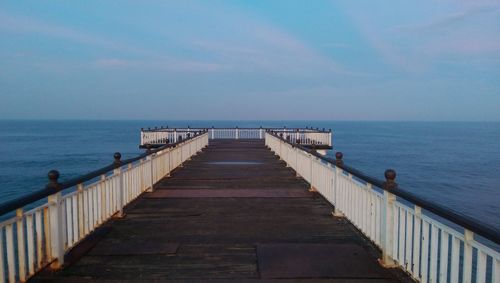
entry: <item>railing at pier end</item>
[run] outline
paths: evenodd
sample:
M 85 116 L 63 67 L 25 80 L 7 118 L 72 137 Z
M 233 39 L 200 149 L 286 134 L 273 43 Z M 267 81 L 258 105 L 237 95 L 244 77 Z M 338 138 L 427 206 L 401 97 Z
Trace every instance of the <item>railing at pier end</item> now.
M 140 146 L 144 147 L 148 145 L 159 146 L 169 143 L 176 142 L 180 139 L 185 139 L 191 134 L 203 130 L 208 132 L 210 140 L 223 139 L 258 139 L 263 140 L 265 136 L 265 132 L 271 130 L 277 133 L 285 139 L 292 143 L 301 144 L 305 146 L 314 146 L 319 149 L 332 149 L 332 133 L 331 129 L 322 129 L 309 127 L 303 128 L 265 128 L 261 127 L 257 128 L 241 128 L 237 127 L 231 128 L 217 128 L 213 127 L 209 128 L 180 128 L 156 127 L 154 128 L 141 129 L 141 142 Z
M 149 147 L 145 154 L 123 161 L 119 152 L 114 154 L 114 160 L 110 165 L 63 183 L 59 183 L 59 172 L 55 170 L 48 172 L 49 182 L 45 188 L 35 192 L 0 205 L 0 217 L 16 213 L 0 223 L 0 282 L 23 282 L 48 265 L 56 269 L 64 265 L 65 254 L 97 228 L 113 217 L 123 217 L 123 207 L 146 191 L 152 191 L 155 183 L 169 174 L 174 169 L 208 145 L 208 133 L 204 129 L 176 142 L 156 148 Z
M 384 266 L 401 268 L 419 282 L 474 282 L 478 283 L 489 282 L 496 283 L 500 282 L 500 254 L 497 249 L 500 244 L 500 231 L 479 221 L 412 194 L 402 188 L 395 182 L 396 172 L 390 169 L 385 172 L 385 181 L 376 179 L 346 165 L 340 152 L 335 153 L 336 159 L 330 159 L 298 144 L 293 144 L 281 136 L 279 132 L 267 131 L 265 135 L 265 144 L 310 184 L 312 190 L 316 190 L 334 206 L 334 215 L 346 218 L 381 250 L 382 254 L 380 261 Z

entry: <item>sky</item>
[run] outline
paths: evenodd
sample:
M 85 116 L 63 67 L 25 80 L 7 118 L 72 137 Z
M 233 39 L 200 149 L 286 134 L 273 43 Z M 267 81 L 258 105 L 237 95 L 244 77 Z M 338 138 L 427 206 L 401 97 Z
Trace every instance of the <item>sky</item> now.
M 449 0 L 390 1 L 384 0 L 296 1 L 292 0 L 216 1 L 18 1 L 2 0 L 0 4 L 0 119 L 69 119 L 254 120 L 349 120 L 456 121 L 500 121 L 500 1 L 479 0 L 475 1 Z

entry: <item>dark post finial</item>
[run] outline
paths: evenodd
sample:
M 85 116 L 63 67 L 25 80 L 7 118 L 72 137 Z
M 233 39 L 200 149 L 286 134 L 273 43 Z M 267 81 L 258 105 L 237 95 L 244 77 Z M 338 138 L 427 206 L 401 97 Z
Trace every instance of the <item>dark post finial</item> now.
M 392 169 L 387 169 L 384 173 L 385 179 L 386 177 L 385 188 L 388 189 L 393 189 L 397 188 L 398 185 L 397 184 L 395 181 L 396 177 L 396 171 Z
M 46 187 L 52 189 L 57 189 L 59 185 L 58 180 L 60 176 L 59 172 L 56 170 L 51 170 L 48 172 L 48 176 L 49 182 Z
M 332 129 L 330 127 L 329 132 L 332 132 Z
M 262 129 L 262 126 L 260 126 L 260 129 Z
M 341 152 L 336 152 L 335 155 L 336 161 L 336 165 L 343 165 L 343 153 Z
M 119 152 L 115 152 L 113 156 L 114 158 L 114 164 L 115 166 L 119 166 L 121 163 L 121 153 Z
M 148 126 L 148 130 L 151 130 L 150 126 L 149 128 Z
M 144 131 L 144 128 L 141 128 L 141 131 Z
M 325 132 L 325 128 L 322 128 L 322 132 Z

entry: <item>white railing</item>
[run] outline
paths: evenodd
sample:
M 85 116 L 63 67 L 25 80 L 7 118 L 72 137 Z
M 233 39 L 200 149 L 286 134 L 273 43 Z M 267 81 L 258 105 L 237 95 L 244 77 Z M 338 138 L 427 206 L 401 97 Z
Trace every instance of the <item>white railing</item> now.
M 478 282 L 500 282 L 500 255 L 498 251 L 485 245 L 472 231 L 455 224 L 449 225 L 425 209 L 399 197 L 387 190 L 379 188 L 369 182 L 365 182 L 334 164 L 291 144 L 271 134 L 265 134 L 266 145 L 291 167 L 334 206 L 336 215 L 344 216 L 383 251 L 381 263 L 387 266 L 396 266 L 401 268 L 419 282 Z M 492 243 L 493 247 L 499 243 Z
M 209 139 L 213 140 L 220 139 L 264 139 L 266 131 L 272 131 L 284 136 L 282 137 L 289 140 L 293 143 L 299 143 L 305 145 L 323 145 L 331 147 L 332 145 L 332 132 L 318 129 L 298 128 L 239 128 L 210 128 L 206 129 L 198 128 L 178 128 L 174 129 L 170 128 L 141 129 L 141 146 L 149 144 L 156 144 L 175 143 L 181 139 L 185 139 L 197 132 L 208 130 Z
M 156 152 L 129 164 L 121 166 L 117 163 L 116 168 L 108 173 L 104 173 L 98 181 L 89 184 L 81 183 L 69 189 L 70 193 L 64 193 L 60 191 L 48 196 L 45 203 L 29 210 L 17 209 L 15 216 L 0 223 L 0 283 L 9 282 L 25 281 L 37 272 L 49 264 L 56 269 L 64 265 L 64 255 L 73 247 L 102 224 L 112 217 L 119 217 L 123 215 L 123 207 L 144 192 L 153 189 L 153 185 L 203 148 L 208 145 L 208 134 L 204 133 L 171 147 Z

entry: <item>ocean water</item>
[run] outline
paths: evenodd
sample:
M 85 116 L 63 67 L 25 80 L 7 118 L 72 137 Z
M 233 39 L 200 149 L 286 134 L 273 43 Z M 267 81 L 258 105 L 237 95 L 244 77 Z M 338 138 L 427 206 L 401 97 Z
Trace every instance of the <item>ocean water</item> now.
M 310 126 L 333 129 L 334 151 L 343 151 L 345 164 L 382 179 L 384 170 L 391 167 L 397 171 L 397 180 L 401 188 L 489 224 L 500 229 L 500 123 L 490 122 L 340 122 L 318 121 L 12 121 L 2 120 L 0 124 L 0 203 L 44 187 L 47 182 L 46 173 L 53 168 L 60 171 L 62 181 L 110 164 L 113 160 L 113 152 L 120 151 L 125 159 L 143 152 L 138 148 L 141 127 L 167 126 L 174 127 L 232 127 L 236 126 L 243 127 L 301 127 Z

